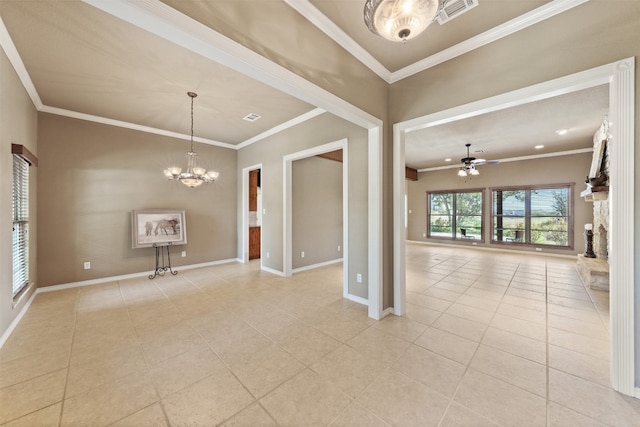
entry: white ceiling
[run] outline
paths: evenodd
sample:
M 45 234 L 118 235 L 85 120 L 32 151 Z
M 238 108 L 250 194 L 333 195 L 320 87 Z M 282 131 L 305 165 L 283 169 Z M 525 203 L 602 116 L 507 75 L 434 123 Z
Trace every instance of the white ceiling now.
M 407 165 L 417 169 L 439 168 L 449 165 L 459 166 L 459 160 L 467 155 L 465 144 L 470 143 L 471 156 L 488 160 L 507 160 L 531 156 L 544 156 L 549 154 L 584 149 L 591 149 L 594 134 L 608 113 L 609 85 L 603 85 L 547 99 L 436 126 L 407 133 L 405 137 Z M 566 134 L 557 134 L 558 130 L 567 130 Z M 536 149 L 541 144 L 544 148 Z
M 7 33 L 0 34 L 4 49 L 18 70 L 37 107 L 42 111 L 183 135 L 189 134 L 189 90 L 199 93 L 195 103 L 195 134 L 203 142 L 238 148 L 287 123 L 319 112 L 312 103 L 224 65 L 213 40 L 232 40 L 266 57 L 269 48 L 285 38 L 293 37 L 320 30 L 388 82 L 396 81 L 414 73 L 562 12 L 587 0 L 479 0 L 479 6 L 443 25 L 434 23 L 421 35 L 403 45 L 389 42 L 369 32 L 363 21 L 364 0 L 166 0 L 161 3 L 150 0 L 64 0 L 0 0 L 0 13 Z M 563 151 L 590 146 L 590 138 L 608 109 L 606 89 L 598 88 L 446 125 L 420 130 L 407 135 L 407 163 L 416 168 L 443 166 L 445 156 L 457 160 L 465 154 L 464 142 L 485 150 L 481 157 L 501 158 L 534 154 L 530 146 L 543 142 L 549 151 Z M 184 45 L 179 26 L 173 26 L 172 13 L 196 26 L 202 24 L 208 38 L 197 47 Z M 150 33 L 148 20 L 131 12 L 131 6 L 143 5 L 158 11 L 163 32 Z M 561 140 L 552 131 L 561 127 L 573 131 Z M 263 117 L 251 123 L 241 119 L 251 112 Z M 429 140 L 429 151 L 421 149 Z

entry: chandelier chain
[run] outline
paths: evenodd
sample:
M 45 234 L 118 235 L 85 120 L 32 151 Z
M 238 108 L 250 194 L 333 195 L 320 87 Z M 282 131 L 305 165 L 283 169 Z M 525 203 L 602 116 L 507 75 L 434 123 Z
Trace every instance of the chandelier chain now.
M 194 134 L 194 98 L 198 95 L 193 92 L 188 92 L 188 95 L 191 99 L 191 121 L 190 136 L 191 134 L 190 141 L 190 151 L 194 153 L 194 140 L 193 142 Z

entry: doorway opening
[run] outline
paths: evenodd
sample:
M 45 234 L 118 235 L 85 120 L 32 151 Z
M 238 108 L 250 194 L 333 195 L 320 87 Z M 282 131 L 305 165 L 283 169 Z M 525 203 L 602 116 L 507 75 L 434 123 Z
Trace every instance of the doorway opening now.
M 284 264 L 283 269 L 285 278 L 291 276 L 294 272 L 317 267 L 331 263 L 342 261 L 343 265 L 343 295 L 349 298 L 349 280 L 348 217 L 348 158 L 347 139 L 329 143 L 310 149 L 288 155 L 283 158 L 284 168 L 284 182 L 285 186 L 284 197 L 284 247 L 283 256 Z M 296 251 L 296 261 L 301 261 L 307 254 L 297 240 L 294 246 L 294 162 L 322 156 L 324 162 L 332 162 L 336 160 L 326 160 L 327 156 L 334 156 L 337 151 L 341 151 L 340 176 L 334 178 L 339 179 L 342 188 L 341 197 L 342 204 L 340 213 L 336 216 L 334 211 L 332 215 L 341 221 L 341 242 L 336 242 L 334 246 L 341 256 L 333 259 L 328 258 L 323 262 L 312 263 L 305 267 L 298 267 L 294 269 L 294 247 Z M 328 252 L 332 251 L 329 246 Z M 303 223 L 302 227 L 307 227 Z
M 248 248 L 249 246 L 248 260 L 261 259 L 261 241 L 262 209 L 261 174 L 261 169 L 249 170 L 248 206 L 249 210 L 248 212 L 249 218 L 248 224 L 249 228 L 248 233 L 249 237 Z
M 261 164 L 255 164 L 242 169 L 242 174 L 241 221 L 241 237 L 238 257 L 241 262 L 246 263 L 251 259 L 260 259 L 262 269 L 262 243 L 263 239 L 262 218 L 264 211 L 262 206 L 263 194 L 261 182 L 263 169 Z

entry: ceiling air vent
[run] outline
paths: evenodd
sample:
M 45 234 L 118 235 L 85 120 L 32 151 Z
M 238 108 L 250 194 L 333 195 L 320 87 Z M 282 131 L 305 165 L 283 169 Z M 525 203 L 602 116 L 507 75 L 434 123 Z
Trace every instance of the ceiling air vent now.
M 253 122 L 261 118 L 261 116 L 257 114 L 253 113 L 251 113 L 247 115 L 242 119 L 251 122 Z
M 452 0 L 447 2 L 445 6 L 438 15 L 436 19 L 441 25 L 457 17 L 473 8 L 478 5 L 478 0 Z

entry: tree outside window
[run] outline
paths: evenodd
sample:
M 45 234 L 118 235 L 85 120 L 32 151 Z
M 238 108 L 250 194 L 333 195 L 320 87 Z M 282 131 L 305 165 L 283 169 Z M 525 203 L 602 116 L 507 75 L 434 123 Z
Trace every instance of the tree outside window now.
M 525 244 L 569 247 L 572 219 L 570 209 L 570 204 L 572 189 L 571 184 L 546 187 L 531 187 L 500 189 L 492 189 L 492 219 L 493 225 L 492 242 L 511 242 Z
M 482 190 L 472 190 L 468 191 L 427 192 L 428 210 L 428 237 L 455 239 L 483 239 L 482 228 L 483 194 Z

